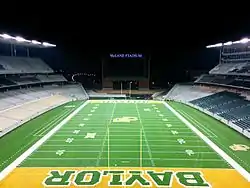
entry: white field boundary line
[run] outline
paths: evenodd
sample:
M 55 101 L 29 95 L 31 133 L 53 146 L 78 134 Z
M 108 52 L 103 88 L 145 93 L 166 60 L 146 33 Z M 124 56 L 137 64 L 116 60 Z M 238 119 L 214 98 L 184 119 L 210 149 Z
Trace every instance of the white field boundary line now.
M 11 172 L 23 161 L 37 149 L 47 140 L 55 133 L 64 125 L 80 111 L 90 102 L 88 101 L 87 101 L 84 103 L 79 107 L 75 110 L 68 116 L 56 126 L 43 137 L 39 140 L 14 161 L 9 165 L 2 171 L 0 173 L 0 181 L 2 180 Z
M 62 113 L 57 114 L 59 115 L 54 116 L 54 118 L 47 121 L 41 125 L 42 126 L 34 130 L 29 134 L 25 137 L 27 137 L 32 136 L 30 135 L 36 136 L 38 132 L 40 132 L 41 129 L 43 129 L 43 127 L 46 127 L 51 124 L 55 122 L 54 121 L 59 119 L 60 117 L 61 119 Z M 66 110 L 62 112 L 66 114 L 65 112 L 69 110 Z
M 65 114 L 64 112 L 63 116 L 58 117 L 56 121 L 54 121 L 54 123 L 41 132 L 39 133 L 41 134 L 37 135 L 35 136 L 43 137 L 46 132 L 54 126 L 54 124 L 58 124 L 60 122 L 66 117 L 71 114 L 74 110 L 73 108 L 73 110 L 72 109 L 68 110 Z
M 179 110 L 180 114 L 182 114 L 188 118 L 186 119 L 189 119 L 193 122 L 197 124 L 198 127 L 204 130 L 204 132 L 205 132 L 210 136 L 208 137 L 217 137 L 217 135 L 210 130 L 205 126 L 203 125 L 198 121 L 182 110 Z M 211 135 L 212 133 L 212 136 Z
M 227 162 L 236 170 L 249 182 L 250 182 L 250 173 L 247 171 L 240 165 L 235 161 L 226 153 L 220 148 L 215 144 L 207 137 L 195 127 L 174 109 L 169 105 L 165 102 L 162 103 L 174 114 L 194 132 L 205 142 L 216 152 Z
M 67 113 L 68 115 L 71 110 L 67 110 L 63 112 L 63 113 L 56 116 L 54 116 L 56 117 L 52 119 L 46 126 L 42 126 L 42 128 L 41 128 L 34 133 L 33 136 L 42 136 L 43 133 L 47 131 L 47 130 L 51 128 L 51 126 L 52 126 L 57 122 L 61 120 Z

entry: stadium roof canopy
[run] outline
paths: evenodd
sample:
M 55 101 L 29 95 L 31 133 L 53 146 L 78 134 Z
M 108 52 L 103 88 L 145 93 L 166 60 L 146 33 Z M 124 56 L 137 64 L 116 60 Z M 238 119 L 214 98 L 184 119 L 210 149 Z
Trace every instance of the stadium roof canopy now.
M 30 48 L 28 47 L 33 48 L 44 48 L 57 47 L 55 46 L 57 45 L 53 44 L 46 42 L 40 42 L 36 40 L 32 40 L 24 39 L 23 37 L 17 36 L 13 36 L 6 34 L 0 34 L 0 43 L 4 43 L 18 45 L 24 46 Z
M 226 46 L 228 46 L 240 44 L 245 44 L 249 42 L 250 42 L 250 39 L 248 38 L 243 38 L 243 39 L 236 41 L 230 41 L 223 43 L 216 43 L 218 44 L 210 45 L 206 46 L 206 48 L 216 48 Z

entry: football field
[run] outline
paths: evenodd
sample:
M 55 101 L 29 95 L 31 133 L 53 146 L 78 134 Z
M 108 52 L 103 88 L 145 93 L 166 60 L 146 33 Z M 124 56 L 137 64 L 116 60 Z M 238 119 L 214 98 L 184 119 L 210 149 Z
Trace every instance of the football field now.
M 28 184 L 28 187 L 60 187 L 95 186 L 106 187 L 111 186 L 124 187 L 128 186 L 141 187 L 157 187 L 161 186 L 172 187 L 249 187 L 249 164 L 250 158 L 249 151 L 231 155 L 227 145 L 222 143 L 223 147 L 217 144 L 220 135 L 200 123 L 184 111 L 175 110 L 174 105 L 169 104 L 158 101 L 128 100 L 94 100 L 68 106 L 62 106 L 65 110 L 60 113 L 61 119 L 32 132 L 28 135 L 35 139 L 29 148 L 24 150 L 16 160 L 5 162 L 10 164 L 2 172 L 0 177 L 4 177 L 0 184 L 0 187 L 23 187 Z M 249 140 L 241 137 L 242 144 L 249 145 Z M 235 181 L 227 181 L 228 177 Z

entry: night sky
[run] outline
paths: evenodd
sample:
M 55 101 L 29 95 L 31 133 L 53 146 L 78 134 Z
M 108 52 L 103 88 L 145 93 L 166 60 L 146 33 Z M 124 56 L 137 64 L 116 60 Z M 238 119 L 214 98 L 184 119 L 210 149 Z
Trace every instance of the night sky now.
M 67 4 L 66 5 L 55 3 L 56 5 L 39 4 L 35 6 L 36 13 L 29 8 L 16 10 L 18 6 L 1 18 L 0 25 L 0 31 L 11 34 L 20 35 L 29 39 L 34 39 L 51 42 L 57 44 L 57 50 L 60 55 L 58 59 L 57 66 L 67 70 L 78 71 L 100 72 L 100 57 L 111 52 L 138 52 L 147 54 L 151 54 L 152 78 L 157 81 L 162 82 L 171 81 L 175 82 L 184 81 L 188 81 L 186 74 L 186 70 L 202 70 L 207 71 L 218 63 L 219 52 L 215 50 L 209 50 L 205 48 L 206 45 L 233 40 L 239 40 L 240 38 L 249 36 L 250 30 L 250 21 L 249 17 L 245 11 L 231 13 L 220 13 L 225 9 L 229 8 L 225 6 L 221 8 L 205 10 L 209 6 L 203 3 L 202 8 L 190 4 L 191 8 L 186 7 L 185 3 L 178 7 L 172 7 L 161 6 L 153 9 L 152 6 L 145 8 L 143 4 L 130 6 L 122 4 L 112 8 L 108 5 L 103 5 L 88 7 L 83 5 L 72 8 Z

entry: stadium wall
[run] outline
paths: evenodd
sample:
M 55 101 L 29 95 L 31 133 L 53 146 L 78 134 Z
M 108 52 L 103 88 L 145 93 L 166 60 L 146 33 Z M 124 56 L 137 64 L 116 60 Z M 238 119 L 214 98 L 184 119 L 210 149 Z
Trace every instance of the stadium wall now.
M 112 80 L 104 79 L 103 82 L 103 88 L 109 89 L 113 89 L 113 84 Z
M 139 89 L 142 90 L 148 90 L 149 88 L 149 80 L 141 80 L 143 81 L 139 81 Z
M 194 105 L 191 103 L 183 101 L 174 100 L 174 101 L 182 103 L 198 110 L 212 117 L 225 124 L 231 128 L 237 131 L 243 135 L 250 139 L 250 132 L 246 131 L 247 130 L 244 130 L 233 123 L 223 118 L 208 111 L 204 109 Z

